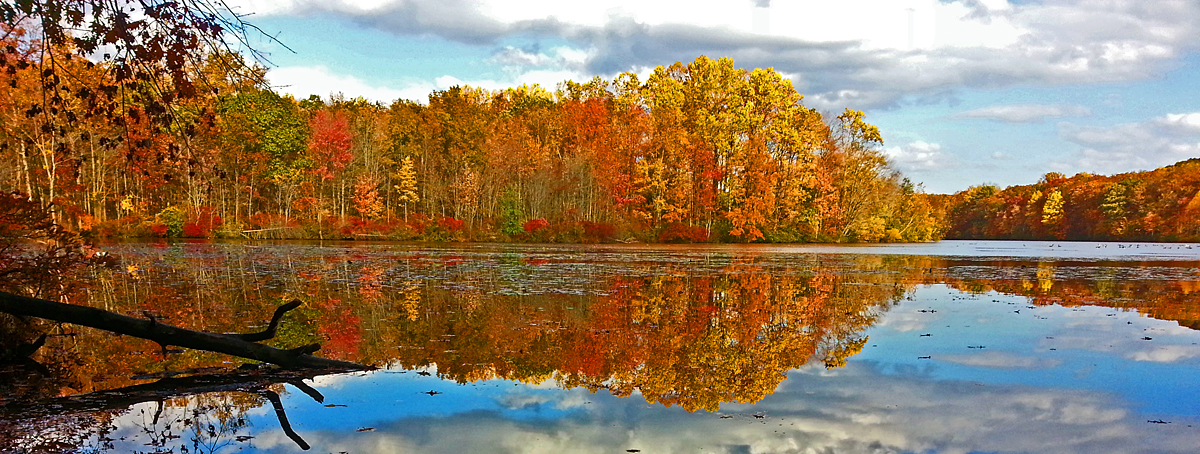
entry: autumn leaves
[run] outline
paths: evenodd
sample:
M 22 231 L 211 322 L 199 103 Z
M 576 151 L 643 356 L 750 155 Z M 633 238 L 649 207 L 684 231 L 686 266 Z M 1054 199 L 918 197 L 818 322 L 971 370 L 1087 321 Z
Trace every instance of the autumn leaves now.
M 790 81 L 771 69 L 738 69 L 732 60 L 701 58 L 656 69 L 643 81 L 633 73 L 581 83 L 566 81 L 553 93 L 535 85 L 495 91 L 460 86 L 431 94 L 426 105 L 401 99 L 388 106 L 359 99 L 309 97 L 298 101 L 257 85 L 261 69 L 223 66 L 229 55 L 215 55 L 190 70 L 212 89 L 173 103 L 170 123 L 153 122 L 146 109 L 160 102 L 114 94 L 106 102 L 122 102 L 122 118 L 70 123 L 71 131 L 42 133 L 37 128 L 73 111 L 69 105 L 53 113 L 21 114 L 39 92 L 35 76 L 15 68 L 5 81 L 24 88 L 3 92 L 0 109 L 8 120 L 1 141 L 3 190 L 20 190 L 45 207 L 53 206 L 62 223 L 99 235 L 178 235 L 181 230 L 164 229 L 163 213 L 182 213 L 184 223 L 218 215 L 224 224 L 198 233 L 202 236 L 238 236 L 246 229 L 270 230 L 290 236 L 348 238 L 363 234 L 395 239 L 579 242 L 621 239 L 647 241 L 921 241 L 940 237 L 939 219 L 926 196 L 891 169 L 881 151 L 882 137 L 860 112 L 849 110 L 831 119 L 806 106 Z M 535 233 L 518 227 L 537 220 L 546 224 Z M 36 54 L 9 57 L 36 60 Z
M 595 79 L 586 83 L 565 82 L 555 95 L 533 86 L 492 93 L 460 87 L 431 95 L 428 107 L 402 102 L 392 106 L 395 150 L 417 163 L 421 212 L 448 213 L 466 220 L 471 230 L 501 230 L 514 212 L 555 224 L 589 222 L 617 225 L 624 235 L 652 241 L 699 228 L 706 234 L 681 236 L 721 241 L 920 240 L 934 238 L 938 232 L 928 210 L 900 210 L 905 203 L 925 204 L 922 197 L 889 169 L 880 149 L 879 130 L 864 122 L 862 112 L 848 111 L 828 123 L 820 113 L 806 107 L 789 81 L 770 69 L 742 70 L 729 59 L 712 60 L 702 57 L 691 63 L 659 67 L 643 83 L 636 74 L 625 73 L 610 81 Z
M 1080 174 L 1070 177 L 1055 172 L 1047 173 L 1037 184 L 1008 187 L 1002 190 L 993 186 L 976 186 L 952 196 L 944 196 L 950 209 L 947 216 L 948 236 L 952 238 L 969 238 L 1134 241 L 1200 241 L 1200 198 L 1196 197 L 1200 187 L 1200 161 L 1189 160 L 1151 171 L 1129 173 L 1111 176 Z

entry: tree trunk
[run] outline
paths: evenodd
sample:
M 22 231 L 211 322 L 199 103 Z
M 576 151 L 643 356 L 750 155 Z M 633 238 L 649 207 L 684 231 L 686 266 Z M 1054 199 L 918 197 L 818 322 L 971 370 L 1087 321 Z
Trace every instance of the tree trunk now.
M 26 194 L 29 200 L 33 200 L 34 195 L 32 183 L 32 174 L 30 173 L 26 146 L 23 141 L 20 146 L 20 155 L 23 172 L 25 178 Z

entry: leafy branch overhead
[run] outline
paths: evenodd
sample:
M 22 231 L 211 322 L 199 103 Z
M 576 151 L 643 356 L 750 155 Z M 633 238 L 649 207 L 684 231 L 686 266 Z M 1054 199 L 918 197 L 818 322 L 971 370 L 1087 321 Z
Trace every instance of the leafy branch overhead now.
M 177 110 L 179 103 L 218 89 L 219 85 L 208 80 L 201 68 L 216 61 L 228 72 L 236 72 L 255 79 L 255 72 L 247 66 L 238 52 L 248 52 L 256 61 L 265 61 L 265 55 L 248 45 L 251 38 L 265 35 L 222 0 L 19 0 L 0 3 L 0 16 L 3 20 L 0 38 L 4 43 L 3 69 L 11 76 L 29 66 L 34 66 L 40 96 L 27 97 L 24 109 L 26 117 L 40 117 L 42 133 L 64 136 L 85 125 L 85 121 L 100 115 L 106 122 L 122 125 L 146 116 L 146 123 L 156 128 L 167 128 L 186 121 Z M 130 140 L 127 135 L 115 134 L 105 143 L 111 147 L 119 140 Z M 18 88 L 14 79 L 9 87 Z

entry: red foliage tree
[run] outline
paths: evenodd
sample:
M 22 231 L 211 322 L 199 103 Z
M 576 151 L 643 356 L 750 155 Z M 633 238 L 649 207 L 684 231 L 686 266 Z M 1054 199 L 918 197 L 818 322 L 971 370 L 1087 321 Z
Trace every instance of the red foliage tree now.
M 195 238 L 205 238 L 211 236 L 213 231 L 223 225 L 223 220 L 221 216 L 215 213 L 213 207 L 202 207 L 193 213 L 191 219 L 183 225 L 182 237 Z
M 453 232 L 461 231 L 465 225 L 465 221 L 456 219 L 447 215 L 438 221 L 439 226 L 448 231 Z
M 345 113 L 340 111 L 332 112 L 327 109 L 322 109 L 313 116 L 310 122 L 312 134 L 309 144 L 309 151 L 315 163 L 312 173 L 323 180 L 331 180 L 343 171 L 351 161 L 353 157 L 349 151 L 352 142 L 347 119 Z
M 659 236 L 659 241 L 666 243 L 692 243 L 707 242 L 709 239 L 709 232 L 706 228 L 697 226 L 690 226 L 676 222 L 668 225 Z
M 600 223 L 587 221 L 583 221 L 582 224 L 584 231 L 585 239 L 593 241 L 605 241 L 610 239 L 616 234 L 616 229 L 614 225 L 607 223 Z
M 523 225 L 523 230 L 527 233 L 531 234 L 536 232 L 549 226 L 550 222 L 543 218 L 538 218 L 527 221 Z

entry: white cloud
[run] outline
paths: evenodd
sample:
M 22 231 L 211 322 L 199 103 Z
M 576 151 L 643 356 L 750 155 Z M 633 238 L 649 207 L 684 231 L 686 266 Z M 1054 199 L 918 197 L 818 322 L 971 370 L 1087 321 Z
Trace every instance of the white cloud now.
M 504 66 L 509 77 L 480 79 L 464 79 L 451 75 L 443 75 L 429 80 L 411 80 L 398 87 L 373 85 L 352 75 L 337 73 L 325 66 L 296 66 L 273 68 L 268 74 L 271 85 L 279 91 L 301 99 L 315 94 L 324 98 L 332 94 L 340 93 L 349 98 L 362 97 L 369 100 L 387 103 L 400 99 L 405 99 L 425 103 L 432 92 L 458 86 L 469 86 L 492 90 L 497 90 L 524 85 L 539 85 L 552 92 L 559 83 L 568 80 L 586 80 L 591 77 L 582 71 L 583 62 L 587 57 L 586 52 L 567 47 L 556 47 L 544 52 L 532 52 L 512 47 L 505 47 L 494 54 L 491 62 Z
M 508 46 L 492 56 L 491 61 L 504 66 L 545 66 L 552 63 L 553 58 L 543 53 L 531 53 L 523 50 Z
M 497 402 L 503 407 L 509 409 L 519 409 L 538 406 L 554 401 L 554 396 L 546 393 L 520 393 L 510 392 L 497 398 Z
M 793 76 L 811 106 L 832 112 L 844 107 L 867 108 L 893 106 L 905 97 L 944 99 L 957 89 L 1138 80 L 1153 76 L 1172 59 L 1197 48 L 1200 36 L 1200 2 L 1161 2 L 1149 9 L 1139 0 L 1088 2 L 1060 0 L 1014 3 L 1002 0 L 850 0 L 839 2 L 777 2 L 733 1 L 669 1 L 619 0 L 578 3 L 543 0 L 338 0 L 241 0 L 235 3 L 248 12 L 279 15 L 332 15 L 401 36 L 435 36 L 453 42 L 502 49 L 491 64 L 512 65 L 514 74 L 535 69 L 577 72 L 580 79 L 680 61 L 690 61 L 700 55 L 733 57 L 743 67 L 771 67 Z M 513 39 L 566 44 L 573 54 L 504 48 Z M 998 113 L 995 118 L 1024 121 L 1082 114 L 1078 109 L 1054 112 Z
M 914 311 L 893 311 L 879 321 L 875 326 L 882 327 L 887 327 L 898 332 L 910 332 L 920 330 L 924 330 L 932 322 L 939 318 L 930 314 L 918 313 Z
M 538 51 L 529 51 L 511 46 L 506 46 L 493 54 L 489 61 L 501 66 L 515 77 L 520 77 L 524 72 L 545 71 L 559 71 L 570 72 L 572 76 L 581 77 L 589 55 L 587 51 L 572 48 L 564 46 L 555 47 L 546 52 Z M 548 85 L 552 87 L 565 79 L 554 81 Z
M 939 355 L 937 360 L 971 366 L 1016 369 L 1047 369 L 1059 365 L 1061 361 L 1043 358 L 1023 356 L 1002 352 L 992 351 L 973 355 Z
M 549 404 L 553 404 L 554 409 L 565 410 L 582 407 L 589 403 L 590 393 L 584 389 L 561 390 L 557 382 L 551 382 L 548 388 L 549 392 L 545 392 L 541 389 L 530 387 L 525 387 L 512 390 L 497 397 L 496 402 L 504 408 L 512 410 L 534 408 Z
M 1165 116 L 1155 119 L 1155 122 L 1170 129 L 1175 133 L 1191 135 L 1200 135 L 1200 112 L 1176 114 L 1166 114 Z
M 902 170 L 907 171 L 913 171 L 943 169 L 954 165 L 955 163 L 949 155 L 943 152 L 940 144 L 921 141 L 915 141 L 901 147 L 887 147 L 884 152 L 892 163 Z
M 1184 113 L 1180 114 L 1169 114 L 1139 123 L 1128 123 L 1105 127 L 1083 126 L 1064 122 L 1059 124 L 1059 136 L 1065 140 L 1078 144 L 1083 148 L 1068 162 L 1057 162 L 1061 167 L 1096 173 L 1119 173 L 1137 169 L 1148 170 L 1200 155 L 1200 113 Z
M 989 119 L 1007 123 L 1036 123 L 1041 122 L 1048 118 L 1061 117 L 1073 117 L 1088 116 L 1092 113 L 1088 108 L 1081 106 L 1058 104 L 1015 104 L 1013 105 L 1002 105 L 990 106 L 959 113 L 957 117 Z
M 1191 358 L 1200 357 L 1200 346 L 1190 345 L 1168 345 L 1164 346 L 1158 346 L 1148 350 L 1131 352 L 1127 357 L 1137 361 L 1164 362 L 1175 362 Z
M 272 69 L 267 76 L 273 86 L 280 92 L 290 94 L 299 99 L 306 98 L 310 95 L 317 95 L 326 98 L 330 95 L 340 93 L 349 98 L 361 97 L 370 100 L 387 103 L 401 98 L 405 99 L 424 100 L 430 92 L 437 88 L 433 84 L 418 82 L 399 89 L 373 86 L 364 81 L 353 76 L 334 73 L 324 66 L 313 66 L 311 67 L 285 67 Z
M 548 90 L 553 91 L 560 82 L 567 80 L 579 80 L 584 79 L 580 73 L 564 70 L 531 70 L 533 71 L 522 72 L 509 79 L 500 80 L 494 79 L 482 79 L 464 80 L 453 76 L 447 75 L 436 78 L 433 86 L 440 91 L 454 86 L 469 86 L 492 90 L 501 90 L 512 87 L 537 84 Z
M 584 79 L 580 73 L 567 70 L 534 70 L 516 73 L 509 79 L 478 79 L 464 80 L 451 75 L 438 76 L 432 81 L 413 81 L 401 87 L 387 87 L 373 86 L 356 77 L 335 73 L 323 66 L 312 67 L 286 67 L 274 69 L 267 74 L 271 84 L 280 92 L 289 94 L 298 99 L 302 99 L 314 94 L 326 99 L 329 95 L 340 93 L 348 98 L 362 97 L 368 100 L 381 102 L 386 104 L 399 99 L 405 99 L 423 103 L 427 102 L 428 96 L 435 91 L 448 89 L 455 86 L 469 86 L 491 90 L 500 90 L 516 86 L 537 84 L 553 92 L 559 82 L 570 79 L 577 80 Z

